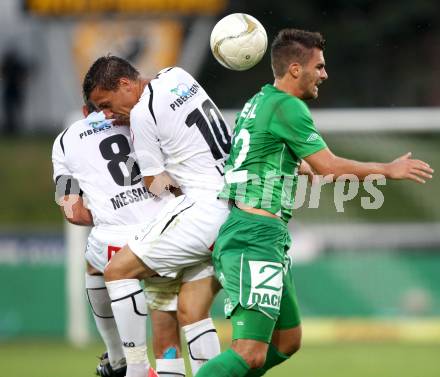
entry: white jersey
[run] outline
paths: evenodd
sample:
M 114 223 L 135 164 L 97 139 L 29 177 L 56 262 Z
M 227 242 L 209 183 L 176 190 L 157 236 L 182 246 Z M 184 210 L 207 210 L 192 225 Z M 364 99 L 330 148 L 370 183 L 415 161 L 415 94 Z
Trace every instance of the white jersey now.
M 152 220 L 163 207 L 168 199 L 161 199 L 153 197 L 144 187 L 138 166 L 134 159 L 129 128 L 124 126 L 116 126 L 108 125 L 98 130 L 89 126 L 85 119 L 76 122 L 59 135 L 54 142 L 52 156 L 54 171 L 53 179 L 57 184 L 58 196 L 74 193 L 74 186 L 78 186 L 85 196 L 88 207 L 92 214 L 95 226 L 120 225 L 131 225 Z M 67 183 L 67 191 L 64 191 Z
M 165 171 L 175 180 L 186 195 L 195 199 L 203 197 L 216 197 L 223 185 L 223 180 L 225 161 L 229 153 L 231 140 L 230 129 L 222 117 L 219 111 L 200 84 L 188 73 L 181 68 L 175 67 L 162 70 L 145 88 L 139 101 L 132 110 L 130 114 L 131 129 L 134 147 L 142 176 L 153 176 Z

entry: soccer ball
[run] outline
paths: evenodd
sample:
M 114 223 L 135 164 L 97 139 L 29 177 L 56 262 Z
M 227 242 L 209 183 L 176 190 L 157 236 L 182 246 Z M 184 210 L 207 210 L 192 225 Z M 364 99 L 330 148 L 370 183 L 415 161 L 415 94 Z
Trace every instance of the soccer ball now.
M 249 69 L 256 65 L 262 58 L 267 48 L 267 35 L 265 30 L 261 23 L 255 18 L 247 14 L 241 13 L 235 13 L 227 16 L 218 21 L 211 33 L 210 44 L 213 55 L 220 64 L 229 69 L 240 71 Z

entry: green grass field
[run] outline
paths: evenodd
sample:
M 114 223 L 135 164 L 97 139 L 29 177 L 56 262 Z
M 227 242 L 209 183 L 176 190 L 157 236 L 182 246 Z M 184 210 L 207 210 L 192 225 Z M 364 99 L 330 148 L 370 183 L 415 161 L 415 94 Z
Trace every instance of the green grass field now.
M 322 345 L 304 345 L 300 353 L 290 360 L 267 374 L 270 377 L 436 377 L 440 376 L 440 345 L 407 345 L 395 343 L 372 343 L 368 344 L 352 343 L 333 343 Z M 64 343 L 47 341 L 17 342 L 0 344 L 0 354 L 1 376 L 10 377 L 80 377 L 93 376 L 94 368 L 97 363 L 97 356 L 102 350 L 102 346 L 97 344 L 81 349 L 72 348 Z

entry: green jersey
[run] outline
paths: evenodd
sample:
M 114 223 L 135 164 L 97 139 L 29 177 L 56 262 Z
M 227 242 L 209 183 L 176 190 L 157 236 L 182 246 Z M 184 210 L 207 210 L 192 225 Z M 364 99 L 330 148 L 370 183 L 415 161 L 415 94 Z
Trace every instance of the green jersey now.
M 325 143 L 315 127 L 309 110 L 306 104 L 298 98 L 279 90 L 272 85 L 265 85 L 262 90 L 248 101 L 237 118 L 230 156 L 226 166 L 225 185 L 219 196 L 222 198 L 235 200 L 255 208 L 264 209 L 279 216 L 286 222 L 291 218 L 298 177 L 298 169 L 300 160 L 326 147 Z

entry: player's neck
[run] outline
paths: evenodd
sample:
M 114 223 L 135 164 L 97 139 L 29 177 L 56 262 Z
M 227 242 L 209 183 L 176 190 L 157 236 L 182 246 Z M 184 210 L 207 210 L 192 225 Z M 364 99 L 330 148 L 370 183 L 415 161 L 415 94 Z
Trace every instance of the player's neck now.
M 295 82 L 294 82 L 290 79 L 285 76 L 281 78 L 275 78 L 274 84 L 273 84 L 277 89 L 285 92 L 293 96 L 301 98 L 301 92 L 298 88 Z
M 143 92 L 144 92 L 146 86 L 148 85 L 151 80 L 150 78 L 141 78 L 137 81 L 139 81 L 139 93 L 138 98 L 140 98 L 141 97 Z

